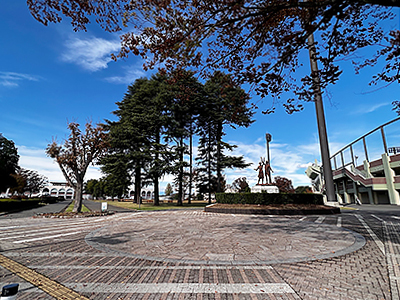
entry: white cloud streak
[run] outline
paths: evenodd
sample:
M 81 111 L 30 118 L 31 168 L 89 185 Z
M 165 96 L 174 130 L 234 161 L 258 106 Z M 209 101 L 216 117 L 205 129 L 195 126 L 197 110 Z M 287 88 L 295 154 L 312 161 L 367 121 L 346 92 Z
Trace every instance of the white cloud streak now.
M 380 108 L 386 106 L 391 105 L 391 102 L 381 102 L 383 103 L 378 103 L 374 105 L 370 105 L 366 106 L 367 105 L 362 106 L 355 110 L 354 110 L 352 114 L 360 115 L 365 114 L 371 113 L 374 112 Z
M 146 74 L 142 69 L 138 68 L 126 68 L 126 73 L 122 76 L 114 76 L 105 78 L 105 80 L 111 83 L 128 85 L 133 83 L 138 78 L 146 76 Z
M 28 74 L 19 73 L 13 72 L 6 72 L 0 71 L 0 85 L 7 87 L 18 87 L 20 82 L 25 80 L 30 81 L 39 81 L 40 77 Z
M 120 48 L 120 44 L 119 40 L 111 40 L 111 41 L 100 38 L 91 37 L 93 38 L 80 39 L 78 38 L 72 38 L 68 40 L 65 45 L 67 50 L 62 54 L 62 60 L 69 63 L 73 63 L 91 72 L 99 71 L 108 67 L 108 63 L 112 61 L 110 54 Z

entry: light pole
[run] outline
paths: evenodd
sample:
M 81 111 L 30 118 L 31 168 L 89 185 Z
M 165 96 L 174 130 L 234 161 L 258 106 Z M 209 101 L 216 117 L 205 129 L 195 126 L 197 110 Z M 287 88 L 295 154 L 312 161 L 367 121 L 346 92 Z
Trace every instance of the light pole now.
M 269 142 L 271 142 L 272 138 L 271 134 L 267 133 L 266 134 L 266 138 L 267 154 L 267 159 L 270 164 L 270 155 L 269 146 Z
M 313 33 L 308 38 L 308 46 L 310 59 L 311 73 L 313 80 L 313 85 L 315 102 L 316 112 L 318 127 L 319 139 L 323 169 L 323 176 L 324 174 L 327 201 L 332 202 L 337 202 L 334 186 L 329 150 L 325 118 L 322 99 L 322 92 L 320 87 L 320 83 L 318 75 L 318 67 L 317 63 L 315 46 Z
M 267 155 L 267 161 L 269 165 L 268 169 L 266 166 L 265 171 L 266 172 L 268 172 L 268 174 L 265 174 L 266 179 L 266 183 L 272 183 L 270 171 L 272 169 L 270 168 L 271 164 L 270 158 L 269 143 L 271 142 L 272 138 L 271 134 L 267 133 L 266 132 L 266 137 Z

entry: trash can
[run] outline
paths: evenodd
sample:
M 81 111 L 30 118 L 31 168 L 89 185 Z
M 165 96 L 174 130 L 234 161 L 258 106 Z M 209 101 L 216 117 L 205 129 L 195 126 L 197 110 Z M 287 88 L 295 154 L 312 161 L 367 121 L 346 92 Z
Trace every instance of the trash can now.
M 4 286 L 2 289 L 0 300 L 16 300 L 18 291 L 19 284 L 11 284 Z

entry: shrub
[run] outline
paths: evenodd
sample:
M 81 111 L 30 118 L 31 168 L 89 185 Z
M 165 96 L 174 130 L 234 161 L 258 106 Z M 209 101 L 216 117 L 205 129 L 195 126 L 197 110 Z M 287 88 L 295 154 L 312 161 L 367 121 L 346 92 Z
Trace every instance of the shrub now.
M 217 193 L 216 196 L 217 203 L 228 204 L 258 204 L 262 205 L 279 204 L 323 204 L 323 199 L 322 195 L 318 194 L 312 194 L 274 193 Z

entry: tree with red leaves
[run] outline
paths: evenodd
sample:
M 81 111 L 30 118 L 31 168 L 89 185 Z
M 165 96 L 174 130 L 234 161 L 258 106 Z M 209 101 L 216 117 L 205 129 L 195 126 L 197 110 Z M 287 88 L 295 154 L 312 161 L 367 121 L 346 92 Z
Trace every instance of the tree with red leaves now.
M 238 83 L 250 83 L 261 97 L 270 96 L 275 100 L 285 94 L 286 101 L 283 105 L 289 113 L 303 109 L 300 100 L 312 101 L 314 93 L 313 82 L 318 77 L 322 89 L 337 82 L 341 72 L 337 62 L 362 48 L 373 45 L 381 47 L 371 58 L 361 61 L 357 65 L 357 71 L 362 67 L 375 65 L 381 58 L 385 59 L 385 68 L 374 76 L 371 83 L 375 83 L 381 80 L 389 83 L 400 81 L 400 30 L 386 30 L 381 23 L 395 16 L 390 10 L 394 7 L 400 7 L 400 0 L 263 0 L 259 1 L 251 0 L 202 0 L 181 1 L 177 0 L 100 0 L 96 1 L 76 0 L 28 0 L 27 4 L 33 17 L 45 25 L 61 22 L 63 17 L 70 19 L 74 31 L 86 30 L 89 23 L 95 21 L 107 32 L 121 32 L 121 51 L 113 55 L 114 59 L 123 58 L 132 53 L 145 59 L 145 70 L 159 64 L 167 68 L 185 67 L 190 66 L 198 68 L 203 75 L 211 74 L 216 70 L 225 70 L 234 75 Z M 308 50 L 307 39 L 313 33 L 316 37 L 316 58 L 321 64 L 320 70 L 310 75 L 308 71 L 302 71 L 300 57 L 303 50 Z M 273 106 L 264 112 L 273 112 Z
M 69 138 L 65 140 L 64 145 L 60 145 L 55 141 L 48 145 L 46 149 L 46 154 L 57 162 L 67 182 L 67 184 L 75 189 L 75 196 L 73 212 L 81 212 L 84 177 L 90 164 L 98 161 L 105 153 L 108 148 L 107 134 L 105 132 L 102 125 L 93 126 L 90 121 L 86 124 L 84 133 L 81 131 L 78 123 L 73 122 L 68 124 L 68 128 L 70 132 Z
M 274 181 L 273 185 L 277 186 L 279 190 L 280 193 L 294 193 L 295 191 L 293 187 L 292 181 L 289 179 L 284 177 L 276 176 L 275 178 L 274 176 Z

